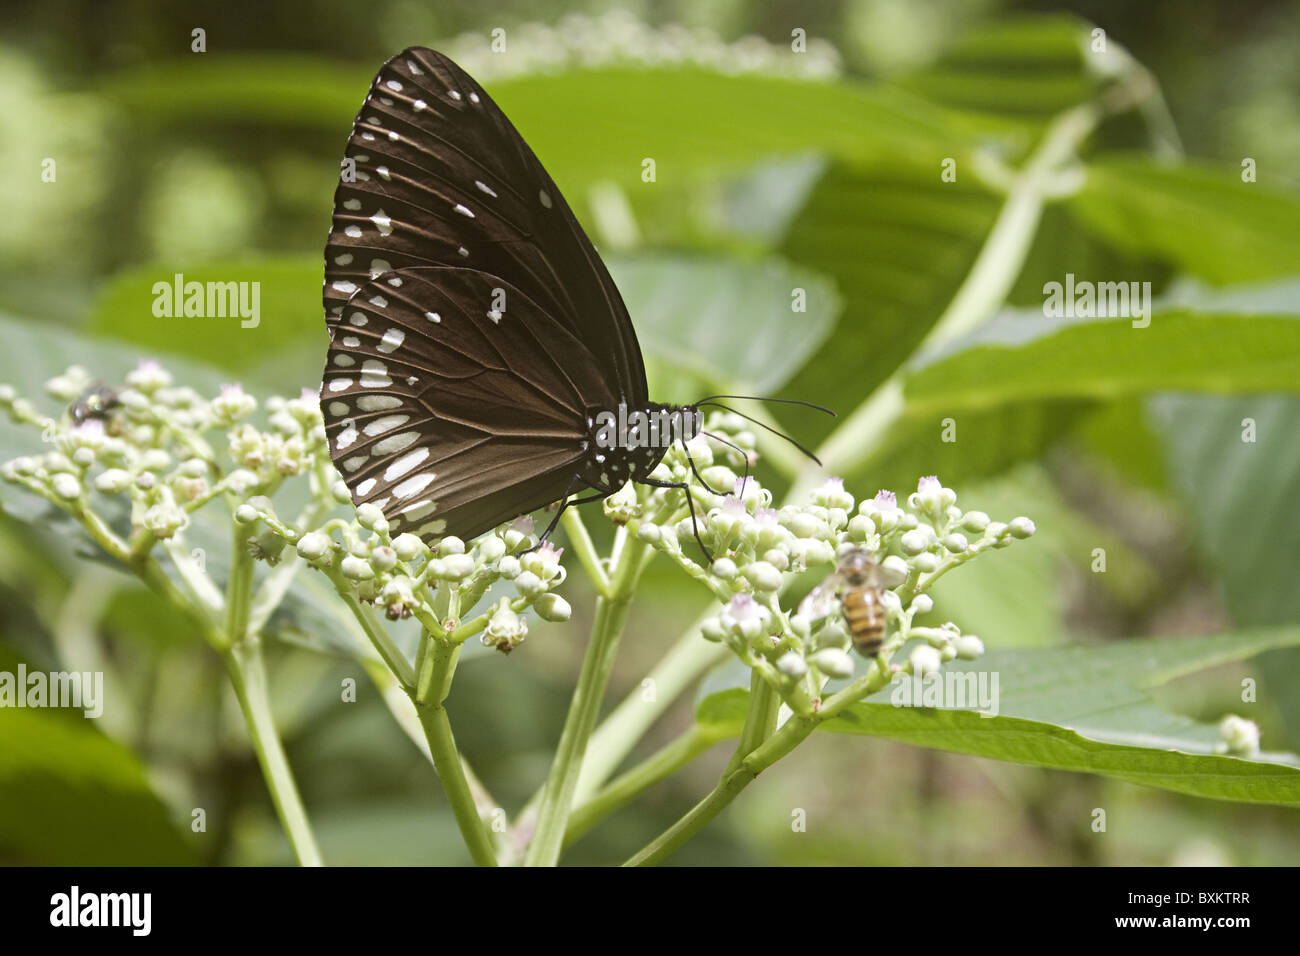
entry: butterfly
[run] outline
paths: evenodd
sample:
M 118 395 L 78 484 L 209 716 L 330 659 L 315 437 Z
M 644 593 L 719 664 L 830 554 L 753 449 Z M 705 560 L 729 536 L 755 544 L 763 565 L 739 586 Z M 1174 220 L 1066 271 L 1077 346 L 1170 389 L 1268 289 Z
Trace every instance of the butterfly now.
M 650 401 L 642 356 L 628 311 L 613 280 L 562 194 L 525 141 L 484 89 L 448 57 L 427 48 L 411 47 L 387 61 L 374 79 L 348 138 L 325 253 L 324 303 L 330 339 L 320 396 L 330 454 L 357 505 L 369 503 L 381 508 L 393 532 L 418 534 L 426 543 L 450 534 L 468 540 L 498 525 L 556 502 L 564 502 L 539 540 L 546 540 L 566 507 L 608 497 L 630 481 L 685 490 L 693 518 L 695 511 L 688 484 L 650 478 L 672 443 L 699 432 L 701 410 L 710 399 L 679 407 Z M 652 436 L 632 425 L 649 421 Z

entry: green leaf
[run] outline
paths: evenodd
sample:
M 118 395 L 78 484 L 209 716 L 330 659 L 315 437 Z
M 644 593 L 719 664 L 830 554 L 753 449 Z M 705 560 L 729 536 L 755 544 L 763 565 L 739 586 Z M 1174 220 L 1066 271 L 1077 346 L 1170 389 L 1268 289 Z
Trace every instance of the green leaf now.
M 317 343 L 322 367 L 327 343 L 320 293 L 324 265 L 318 256 L 244 262 L 152 264 L 135 268 L 113 277 L 99 298 L 86 327 L 89 333 L 131 343 L 147 350 L 187 356 L 224 369 L 243 372 L 256 368 L 273 354 L 303 343 Z M 184 287 L 194 282 L 204 285 L 204 318 L 175 313 L 176 275 L 182 275 L 182 306 L 184 302 Z M 224 300 L 227 283 L 247 283 L 245 304 L 257 306 L 257 320 L 242 318 L 237 303 Z M 313 382 L 288 381 L 277 385 L 282 392 L 291 393 Z M 209 284 L 221 284 L 221 294 L 214 296 L 211 307 L 206 303 Z M 164 303 L 171 316 L 155 315 L 155 302 Z
M 752 264 L 714 257 L 685 259 L 671 256 L 619 257 L 609 261 L 611 272 L 628 305 L 644 351 L 676 369 L 687 370 L 718 387 L 770 394 L 795 373 L 830 334 L 841 304 L 833 284 L 816 273 L 775 259 Z M 803 289 L 805 311 L 793 312 L 793 291 Z
M 1008 17 L 991 23 L 980 23 L 959 38 L 935 63 L 900 79 L 900 85 L 946 107 L 962 111 L 964 121 L 976 120 L 996 130 L 1026 126 L 1034 128 L 1045 126 L 1054 116 L 1094 95 L 1100 85 L 1085 60 L 1089 25 L 1071 15 L 1029 15 Z
M 833 278 L 846 304 L 833 334 L 792 381 L 784 394 L 850 411 L 909 356 L 944 310 L 967 274 L 993 223 L 1000 204 L 997 197 L 961 177 L 954 183 L 941 183 L 938 157 L 928 166 L 893 161 L 857 171 L 834 166 L 822 177 L 782 243 L 782 255 Z M 814 444 L 833 428 L 832 423 L 818 424 L 823 433 L 801 434 L 801 438 Z
M 1072 319 L 1044 317 L 1042 310 L 1002 313 L 977 332 L 924 363 L 910 374 L 904 387 L 910 415 L 992 407 L 1010 402 L 1048 398 L 1111 398 L 1138 392 L 1165 389 L 1229 392 L 1300 389 L 1300 321 L 1290 316 L 1208 313 L 1155 306 L 1147 328 L 1134 328 L 1130 319 Z
M 145 770 L 130 752 L 99 732 L 93 720 L 46 711 L 0 707 L 0 833 L 0 855 L 11 861 L 37 865 L 116 866 L 176 866 L 196 863 L 195 853 L 172 823 L 169 812 L 147 783 Z
M 613 67 L 482 81 L 567 193 L 602 178 L 640 189 L 653 189 L 704 173 L 747 163 L 763 155 L 793 154 L 816 149 L 847 159 L 862 160 L 902 151 L 951 156 L 963 141 L 934 107 L 900 90 L 760 75 L 730 76 L 704 69 Z M 165 126 L 176 122 L 296 124 L 344 132 L 354 118 L 377 65 L 359 67 L 281 53 L 193 58 L 124 71 L 108 81 L 105 92 L 139 119 Z M 641 182 L 643 158 L 657 162 L 656 185 Z
M 975 664 L 949 663 L 944 670 L 998 679 L 997 717 L 981 717 L 969 712 L 893 706 L 893 686 L 850 708 L 842 716 L 824 725 L 827 730 L 885 736 L 948 750 L 1040 766 L 1095 773 L 1210 798 L 1300 806 L 1300 759 L 1293 754 L 1261 754 L 1256 760 L 1215 755 L 1218 728 L 1159 710 L 1152 700 L 1151 690 L 1179 676 L 1276 648 L 1300 645 L 1300 628 L 1188 638 L 1130 640 L 1104 646 L 992 652 Z
M 1242 183 L 1240 167 L 1189 163 L 1177 166 L 1165 165 L 1140 156 L 1116 156 L 1090 162 L 1085 186 L 1068 203 L 1083 224 L 1114 245 L 1134 253 L 1154 256 L 1217 284 L 1295 274 L 1300 259 L 1300 234 L 1294 226 L 1300 219 L 1300 195 L 1259 183 Z
M 1274 649 L 1300 645 L 1300 628 L 1291 628 L 1176 639 L 1135 639 L 1102 646 L 994 651 L 975 663 L 956 661 L 945 664 L 943 674 L 971 675 L 963 679 L 992 690 L 997 679 L 996 716 L 984 717 L 975 712 L 980 704 L 961 709 L 897 706 L 890 700 L 900 687 L 897 683 L 848 708 L 820 727 L 831 732 L 885 737 L 921 746 L 1035 766 L 1092 773 L 1208 798 L 1300 806 L 1300 757 L 1289 753 L 1263 753 L 1252 759 L 1216 755 L 1218 728 L 1158 709 L 1152 697 L 1153 689 L 1175 678 Z M 713 686 L 724 686 L 697 703 L 697 720 L 731 728 L 743 717 L 748 697 L 738 677 L 727 675 Z

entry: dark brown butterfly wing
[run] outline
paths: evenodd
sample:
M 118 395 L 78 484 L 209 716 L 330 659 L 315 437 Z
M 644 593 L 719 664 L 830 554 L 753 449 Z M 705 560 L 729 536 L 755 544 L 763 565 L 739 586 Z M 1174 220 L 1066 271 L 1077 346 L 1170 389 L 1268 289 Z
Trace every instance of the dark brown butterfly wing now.
M 395 530 L 467 538 L 573 492 L 592 408 L 644 407 L 647 399 L 644 369 L 634 330 L 616 287 L 557 187 L 507 118 L 477 83 L 443 54 L 413 47 L 388 61 L 378 72 L 349 138 L 326 251 L 324 301 L 332 339 L 321 395 L 332 457 L 357 501 L 380 504 Z

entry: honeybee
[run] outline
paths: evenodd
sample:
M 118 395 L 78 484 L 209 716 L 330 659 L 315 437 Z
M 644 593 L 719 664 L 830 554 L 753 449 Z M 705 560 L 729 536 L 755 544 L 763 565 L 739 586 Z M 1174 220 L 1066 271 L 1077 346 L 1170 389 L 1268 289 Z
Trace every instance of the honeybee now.
M 838 597 L 841 612 L 856 650 L 864 657 L 874 658 L 883 643 L 887 615 L 881 601 L 882 591 L 900 585 L 907 578 L 901 571 L 878 564 L 866 549 L 853 548 L 843 551 L 837 568 L 803 600 L 798 611 L 815 619 L 825 617 L 833 608 L 834 602 Z

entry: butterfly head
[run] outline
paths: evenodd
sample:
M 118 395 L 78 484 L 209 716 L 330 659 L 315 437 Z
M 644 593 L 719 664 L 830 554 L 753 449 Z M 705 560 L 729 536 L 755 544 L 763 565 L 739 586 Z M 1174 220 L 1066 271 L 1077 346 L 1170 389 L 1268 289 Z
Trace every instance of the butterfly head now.
M 647 402 L 643 408 L 628 407 L 625 402 L 612 409 L 591 409 L 588 415 L 588 434 L 582 445 L 584 455 L 582 477 L 594 489 L 615 491 L 628 481 L 644 481 L 658 465 L 673 444 L 690 440 L 702 431 L 702 414 L 693 406 L 676 406 Z

